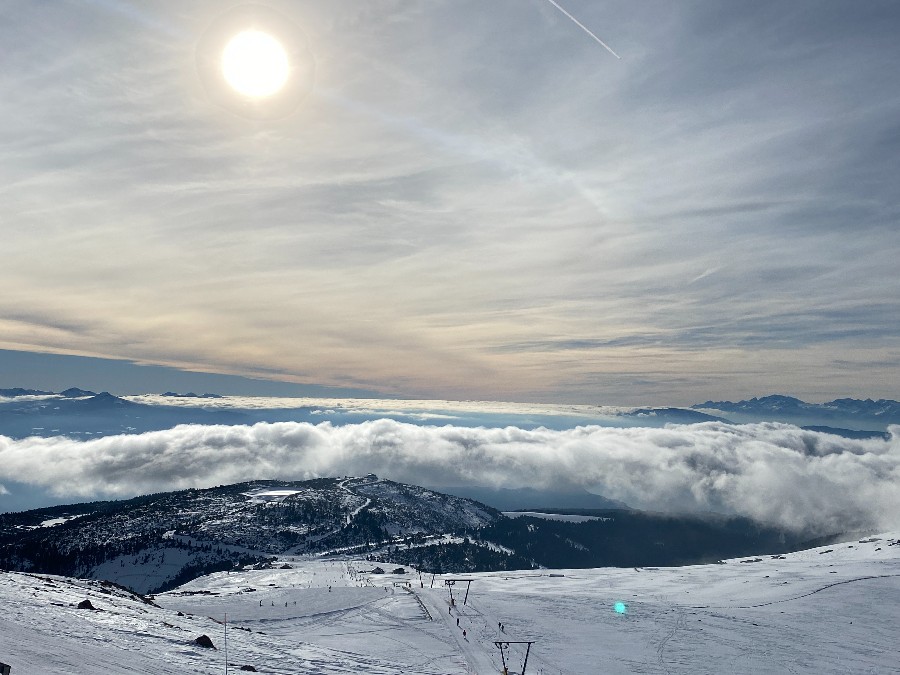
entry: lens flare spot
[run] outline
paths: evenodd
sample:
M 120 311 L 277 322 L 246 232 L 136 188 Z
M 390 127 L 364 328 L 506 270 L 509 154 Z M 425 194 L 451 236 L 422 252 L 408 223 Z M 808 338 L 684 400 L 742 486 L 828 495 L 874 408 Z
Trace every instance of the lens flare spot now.
M 627 606 L 624 602 L 618 601 L 614 605 L 614 611 L 618 614 L 625 614 L 627 611 Z

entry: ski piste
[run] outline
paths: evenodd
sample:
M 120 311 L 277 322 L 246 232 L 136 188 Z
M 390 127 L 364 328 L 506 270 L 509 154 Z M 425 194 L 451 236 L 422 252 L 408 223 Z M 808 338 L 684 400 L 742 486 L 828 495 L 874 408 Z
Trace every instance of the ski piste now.
M 270 674 L 309 673 L 327 675 L 342 673 L 460 675 L 501 673 L 502 665 L 496 642 L 503 642 L 510 674 L 522 666 L 525 642 L 532 642 L 526 674 L 625 673 L 796 673 L 897 672 L 895 629 L 900 615 L 900 539 L 898 533 L 888 533 L 784 555 L 739 558 L 716 564 L 666 568 L 604 568 L 466 574 L 472 583 L 466 600 L 443 582 L 459 575 L 402 574 L 376 573 L 372 562 L 351 557 L 282 556 L 271 569 L 222 572 L 199 578 L 171 591 L 147 599 L 107 582 L 16 572 L 0 572 L 0 661 L 11 665 L 13 674 L 222 673 L 226 617 L 229 673 L 246 666 Z M 216 649 L 200 647 L 194 640 L 208 635 Z M 87 599 L 95 609 L 77 609 Z

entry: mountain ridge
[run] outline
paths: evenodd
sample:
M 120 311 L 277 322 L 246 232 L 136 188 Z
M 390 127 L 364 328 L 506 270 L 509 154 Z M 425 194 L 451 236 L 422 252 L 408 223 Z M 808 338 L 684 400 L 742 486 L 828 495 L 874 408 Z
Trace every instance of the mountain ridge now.
M 884 431 L 889 424 L 900 424 L 900 402 L 890 399 L 870 399 L 839 398 L 822 403 L 810 403 L 794 397 L 780 394 L 773 394 L 739 401 L 708 401 L 690 406 L 692 410 L 712 411 L 726 414 L 736 422 L 771 420 L 795 423 L 801 426 L 820 427 L 849 427 L 851 431 L 873 430 Z
M 870 399 L 840 398 L 821 403 L 810 403 L 795 397 L 779 394 L 772 394 L 761 397 L 755 397 L 736 402 L 728 401 L 708 401 L 690 406 L 691 409 L 742 410 L 821 409 L 850 411 L 863 414 L 884 415 L 900 415 L 900 402 L 890 399 Z
M 319 478 L 306 481 L 257 480 L 218 487 L 152 494 L 118 502 L 101 502 L 51 507 L 0 516 L 0 569 L 109 580 L 144 594 L 169 589 L 210 572 L 269 565 L 278 556 L 313 558 L 356 555 L 378 563 L 410 565 L 425 571 L 462 573 L 547 567 L 584 568 L 608 566 L 687 565 L 754 553 L 781 553 L 799 549 L 811 537 L 735 516 L 659 514 L 628 509 L 574 509 L 579 518 L 533 513 L 505 515 L 484 503 L 415 486 L 369 476 Z
M 253 563 L 262 563 L 275 554 L 318 554 L 336 550 L 365 552 L 387 542 L 421 543 L 428 537 L 486 525 L 502 517 L 498 511 L 477 502 L 371 476 L 360 478 L 323 478 L 306 481 L 252 481 L 224 486 L 147 495 L 119 502 L 99 502 L 46 508 L 11 514 L 0 514 L 0 567 L 80 577 L 101 578 L 125 584 L 139 592 L 153 592 L 208 572 Z M 137 572 L 131 568 L 143 566 L 152 571 Z

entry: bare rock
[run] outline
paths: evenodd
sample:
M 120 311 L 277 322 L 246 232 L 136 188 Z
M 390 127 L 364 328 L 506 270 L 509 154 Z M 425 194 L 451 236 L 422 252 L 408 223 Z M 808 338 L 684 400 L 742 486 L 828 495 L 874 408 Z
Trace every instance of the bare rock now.
M 199 646 L 206 648 L 212 649 L 216 649 L 212 641 L 208 636 L 204 634 L 195 639 L 194 642 Z

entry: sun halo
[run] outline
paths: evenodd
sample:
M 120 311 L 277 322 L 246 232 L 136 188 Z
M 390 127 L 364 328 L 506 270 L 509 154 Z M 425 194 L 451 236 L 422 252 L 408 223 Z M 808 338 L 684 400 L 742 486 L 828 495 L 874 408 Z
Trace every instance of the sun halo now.
M 263 31 L 250 29 L 238 33 L 228 41 L 221 55 L 221 73 L 228 85 L 238 93 L 249 98 L 265 98 L 278 93 L 284 86 L 290 74 L 290 65 L 287 53 L 282 45 L 275 37 Z

